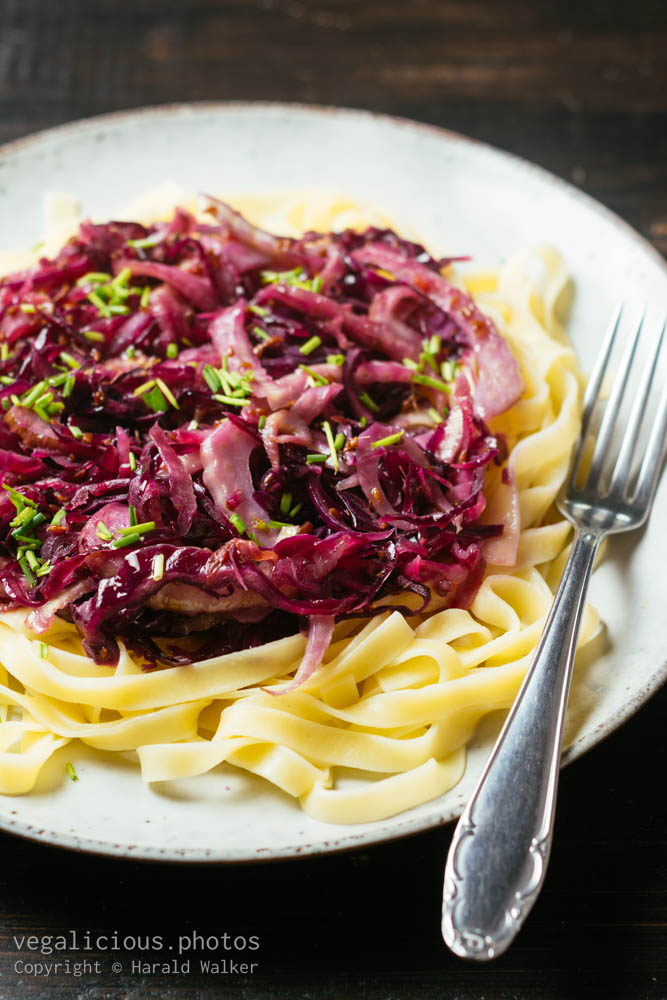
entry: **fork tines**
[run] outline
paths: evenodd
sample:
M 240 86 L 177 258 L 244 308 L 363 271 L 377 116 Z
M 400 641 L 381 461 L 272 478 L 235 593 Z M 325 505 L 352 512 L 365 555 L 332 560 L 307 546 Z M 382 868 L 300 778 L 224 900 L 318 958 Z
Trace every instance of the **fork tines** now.
M 649 510 L 664 458 L 667 429 L 667 359 L 663 350 L 667 318 L 663 321 L 657 337 L 646 333 L 647 321 L 643 313 L 626 337 L 618 336 L 623 327 L 623 307 L 619 306 L 614 315 L 586 390 L 581 438 L 573 463 L 569 492 L 588 494 L 584 499 L 591 501 L 603 497 L 612 505 L 632 504 L 634 517 Z M 610 371 L 614 369 L 613 381 L 609 390 Z M 646 342 L 651 340 L 655 341 L 652 351 Z M 615 365 L 619 350 L 622 356 Z

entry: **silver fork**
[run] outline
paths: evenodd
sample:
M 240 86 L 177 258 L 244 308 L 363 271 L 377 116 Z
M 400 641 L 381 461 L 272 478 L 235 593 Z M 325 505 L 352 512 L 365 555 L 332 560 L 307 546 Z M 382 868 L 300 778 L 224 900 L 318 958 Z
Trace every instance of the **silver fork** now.
M 539 894 L 544 879 L 551 846 L 563 728 L 578 633 L 589 579 L 598 545 L 606 535 L 639 527 L 648 518 L 664 457 L 667 422 L 667 384 L 663 392 L 636 481 L 631 472 L 642 423 L 652 392 L 665 332 L 664 323 L 652 361 L 646 366 L 618 451 L 613 445 L 623 398 L 635 360 L 643 321 L 639 322 L 628 344 L 602 417 L 588 471 L 582 468 L 585 443 L 594 426 L 594 415 L 621 321 L 621 309 L 614 316 L 586 392 L 581 436 L 568 480 L 557 499 L 559 509 L 574 524 L 575 532 L 571 553 L 532 663 L 487 764 L 454 833 L 445 871 L 442 931 L 445 942 L 459 956 L 484 961 L 500 955 L 510 945 Z

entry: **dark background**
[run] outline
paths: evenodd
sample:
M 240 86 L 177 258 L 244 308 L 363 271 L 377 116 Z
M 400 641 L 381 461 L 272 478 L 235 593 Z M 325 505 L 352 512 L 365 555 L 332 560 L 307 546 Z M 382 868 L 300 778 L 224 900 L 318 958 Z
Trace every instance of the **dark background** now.
M 667 996 L 667 894 L 663 736 L 667 714 L 664 690 L 616 734 L 562 774 L 554 852 L 545 888 L 521 935 L 509 953 L 490 966 L 471 965 L 451 956 L 438 937 L 442 869 L 451 834 L 450 827 L 361 853 L 282 864 L 231 868 L 157 866 L 74 855 L 0 835 L 0 998 L 188 998 L 351 997 L 385 1000 L 665 1000 Z M 649 0 L 536 2 L 501 0 L 313 0 L 94 0 L 0 0 L 0 142 L 75 118 L 148 104 L 207 99 L 258 99 L 346 105 L 403 115 L 464 132 L 537 162 L 606 203 L 667 254 L 667 3 Z M 69 957 L 101 961 L 102 975 L 18 976 L 13 963 L 37 957 L 16 947 L 12 935 L 63 933 L 71 928 L 96 934 L 160 935 L 174 945 L 182 933 L 258 935 L 261 949 L 246 956 L 260 965 L 254 976 L 194 974 L 200 955 L 192 955 L 190 976 L 131 973 L 129 953 L 69 953 Z M 116 958 L 126 967 L 119 976 L 110 971 Z

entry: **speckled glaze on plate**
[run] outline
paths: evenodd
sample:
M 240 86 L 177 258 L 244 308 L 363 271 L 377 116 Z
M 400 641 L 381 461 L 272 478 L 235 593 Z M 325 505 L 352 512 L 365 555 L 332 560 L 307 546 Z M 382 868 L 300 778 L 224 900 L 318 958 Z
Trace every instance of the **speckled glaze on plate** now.
M 0 211 L 2 248 L 26 249 L 42 238 L 41 195 L 46 189 L 78 196 L 84 213 L 102 217 L 168 179 L 190 191 L 237 192 L 320 187 L 339 190 L 384 209 L 440 250 L 473 255 L 477 266 L 495 266 L 511 253 L 545 241 L 563 252 L 577 289 L 569 330 L 585 370 L 591 364 L 619 293 L 631 308 L 648 305 L 648 322 L 657 325 L 667 300 L 667 265 L 635 231 L 593 200 L 539 168 L 503 152 L 435 127 L 358 111 L 273 104 L 215 103 L 161 107 L 105 116 L 56 128 L 0 148 Z M 149 787 L 142 782 L 136 764 L 120 755 L 102 754 L 74 743 L 54 756 L 31 796 L 0 798 L 0 828 L 57 846 L 117 856 L 187 862 L 247 862 L 327 853 L 389 840 L 448 822 L 459 814 L 493 742 L 493 719 L 482 725 L 471 747 L 463 781 L 445 796 L 391 819 L 354 827 L 328 826 L 310 819 L 288 798 L 253 777 L 224 766 L 198 778 Z M 613 540 L 589 592 L 608 629 L 595 655 L 579 666 L 572 694 L 566 762 L 575 759 L 618 727 L 644 703 L 667 677 L 667 625 L 662 596 L 667 515 L 667 476 L 659 489 L 652 521 L 644 532 Z M 65 777 L 64 760 L 73 760 L 80 778 L 75 784 Z

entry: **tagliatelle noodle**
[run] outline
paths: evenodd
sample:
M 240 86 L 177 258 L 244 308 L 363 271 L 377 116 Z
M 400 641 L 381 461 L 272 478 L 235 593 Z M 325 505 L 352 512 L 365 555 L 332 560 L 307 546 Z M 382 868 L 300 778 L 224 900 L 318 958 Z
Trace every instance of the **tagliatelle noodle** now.
M 511 706 L 539 639 L 567 553 L 570 527 L 552 508 L 580 428 L 582 375 L 561 323 L 572 291 L 561 256 L 551 247 L 541 246 L 510 258 L 498 271 L 465 278 L 465 286 L 497 324 L 521 366 L 526 388 L 521 401 L 491 421 L 492 431 L 505 434 L 510 450 L 508 464 L 517 485 L 521 528 L 515 566 L 490 565 L 469 610 L 454 608 L 411 618 L 389 611 L 368 621 L 339 623 L 322 665 L 300 688 L 280 696 L 299 664 L 306 643 L 301 635 L 185 666 L 147 670 L 122 647 L 117 668 L 100 667 L 85 655 L 75 628 L 57 617 L 47 637 L 34 638 L 22 610 L 0 614 L 0 793 L 19 794 L 31 791 L 45 762 L 71 739 L 108 751 L 136 751 L 145 782 L 170 781 L 204 773 L 224 763 L 258 775 L 298 801 L 305 813 L 327 823 L 361 823 L 385 818 L 442 795 L 459 781 L 465 768 L 465 747 L 484 714 Z M 368 210 L 338 194 L 243 196 L 232 201 L 251 221 L 284 233 L 390 223 L 381 213 Z M 167 217 L 175 203 L 195 207 L 177 188 L 167 185 L 118 214 L 147 221 Z M 42 252 L 55 251 L 76 227 L 71 199 L 52 198 L 49 207 L 52 234 Z M 587 606 L 578 643 L 586 644 L 599 628 L 596 612 Z M 489 482 L 487 520 L 494 520 L 493 482 Z M 26 261 L 4 255 L 0 262 L 5 271 Z

